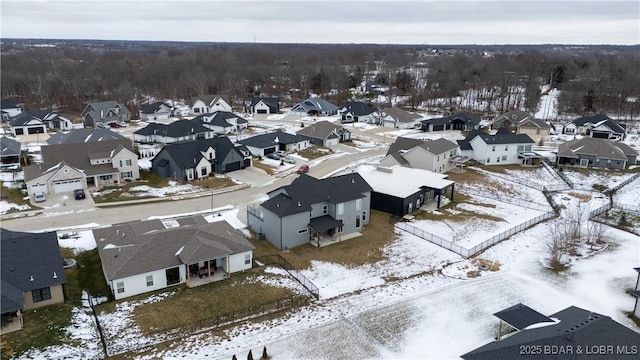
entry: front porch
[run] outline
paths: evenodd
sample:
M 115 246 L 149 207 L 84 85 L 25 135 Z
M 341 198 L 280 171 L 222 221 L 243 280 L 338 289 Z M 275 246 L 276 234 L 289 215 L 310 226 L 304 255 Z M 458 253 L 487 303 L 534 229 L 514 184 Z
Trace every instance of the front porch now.
M 3 335 L 12 332 L 20 330 L 23 328 L 23 319 L 22 314 L 20 310 L 14 312 L 4 313 L 2 314 L 0 330 L 0 335 Z

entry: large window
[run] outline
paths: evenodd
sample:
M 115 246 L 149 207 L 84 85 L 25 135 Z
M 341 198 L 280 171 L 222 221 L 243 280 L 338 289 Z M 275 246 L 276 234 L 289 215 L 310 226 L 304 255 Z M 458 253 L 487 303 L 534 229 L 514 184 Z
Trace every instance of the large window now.
M 131 179 L 133 176 L 133 172 L 131 171 L 124 171 L 126 172 L 121 172 L 121 177 L 124 179 Z
M 339 215 L 345 214 L 344 213 L 344 203 L 340 203 L 338 204 L 337 205 L 336 214 Z
M 51 294 L 50 289 L 51 288 L 47 287 L 46 288 L 36 289 L 37 290 L 32 290 L 32 297 L 33 303 L 35 303 L 51 299 Z
M 361 210 L 362 206 L 362 199 L 356 199 L 356 203 L 355 204 L 356 210 Z
M 120 167 L 129 166 L 133 165 L 132 164 L 132 163 L 131 159 L 127 159 L 123 160 L 120 160 Z
M 124 293 L 125 289 L 124 288 L 124 282 L 118 282 L 117 284 L 116 282 L 117 293 Z

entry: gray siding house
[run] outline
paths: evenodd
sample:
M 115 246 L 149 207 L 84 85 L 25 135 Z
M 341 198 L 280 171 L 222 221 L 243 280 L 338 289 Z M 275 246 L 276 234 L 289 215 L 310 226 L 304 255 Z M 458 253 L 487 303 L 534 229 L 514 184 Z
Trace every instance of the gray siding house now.
M 557 165 L 562 166 L 602 167 L 606 168 L 623 169 L 628 165 L 635 165 L 638 157 L 638 152 L 626 144 L 605 139 L 595 138 L 584 138 L 580 139 L 575 139 L 559 145 L 556 159 Z
M 310 243 L 318 247 L 335 242 L 345 240 L 357 234 L 370 220 L 371 187 L 357 172 L 345 175 L 323 179 L 317 179 L 304 174 L 297 178 L 289 185 L 274 190 L 268 194 L 269 199 L 261 204 L 248 205 L 247 210 L 248 227 L 266 239 L 281 250 Z

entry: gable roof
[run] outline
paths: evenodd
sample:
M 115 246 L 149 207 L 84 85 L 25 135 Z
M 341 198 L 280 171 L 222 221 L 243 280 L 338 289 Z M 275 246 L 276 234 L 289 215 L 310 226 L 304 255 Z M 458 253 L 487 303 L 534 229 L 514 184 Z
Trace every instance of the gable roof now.
M 458 145 L 459 143 L 462 150 L 464 146 L 471 146 L 467 144 L 476 137 L 480 137 L 485 143 L 489 145 L 496 144 L 534 144 L 535 142 L 526 134 L 515 134 L 508 129 L 501 126 L 494 135 L 488 134 L 475 129 L 470 132 L 464 140 L 458 140 Z M 464 145 L 463 143 L 468 143 Z
M 34 121 L 41 124 L 44 122 L 44 118 L 46 114 L 42 115 L 41 111 L 31 111 L 27 112 L 23 112 L 13 117 L 9 122 L 10 126 L 14 127 L 21 126 L 26 126 L 30 122 Z
M 548 316 L 559 320 L 558 322 L 550 323 L 546 326 L 526 328 L 501 340 L 489 343 L 460 356 L 466 360 L 483 360 L 510 359 L 517 358 L 520 353 L 521 346 L 551 346 L 564 347 L 571 346 L 575 349 L 577 344 L 584 348 L 594 346 L 608 346 L 629 348 L 640 343 L 640 334 L 628 328 L 606 316 L 576 307 L 572 306 Z M 610 358 L 611 354 L 604 356 L 596 356 L 592 354 L 577 355 L 573 353 L 566 356 L 561 354 L 553 357 L 559 359 L 575 359 Z
M 314 111 L 327 113 L 330 112 L 334 112 L 338 110 L 338 107 L 331 103 L 323 99 L 319 98 L 309 98 L 297 104 L 292 107 L 292 111 L 303 111 L 307 112 Z
M 202 153 L 207 151 L 209 148 L 213 148 L 216 154 L 215 158 L 215 162 L 221 164 L 231 151 L 236 151 L 243 159 L 246 154 L 242 154 L 243 146 L 235 146 L 227 136 L 220 136 L 209 139 L 202 139 L 185 141 L 168 144 L 161 150 L 159 154 L 163 152 L 167 153 L 180 169 L 187 169 L 194 168 L 204 157 Z M 245 150 L 247 157 L 249 153 L 248 150 Z
M 544 120 L 531 117 L 523 120 L 517 124 L 519 128 L 520 127 L 525 126 L 531 127 L 529 126 L 532 125 L 535 127 L 542 129 L 551 129 L 551 125 L 549 124 L 545 121 Z
M 606 115 L 604 114 L 599 114 L 591 116 L 584 116 L 570 122 L 578 126 L 583 126 L 589 123 L 593 125 L 593 127 L 598 127 L 596 126 L 604 125 L 608 127 L 613 131 L 617 133 L 625 133 L 625 128 L 619 124 L 615 122 Z
M 274 190 L 268 194 L 277 194 L 266 201 L 262 203 L 262 207 L 276 214 L 277 216 L 282 217 L 310 210 L 313 204 L 326 202 L 336 204 L 361 198 L 365 196 L 364 194 L 373 190 L 360 174 L 356 173 L 349 174 L 321 179 L 317 179 L 306 174 L 302 174 L 289 185 Z
M 74 129 L 66 133 L 60 132 L 51 135 L 46 141 L 49 145 L 88 142 L 95 142 L 127 139 L 126 137 L 109 129 L 98 128 L 96 129 Z
M 327 121 L 318 121 L 299 130 L 297 132 L 298 135 L 302 135 L 317 139 L 325 139 L 329 138 L 331 134 L 336 134 L 345 130 L 341 125 L 337 125 L 331 122 Z
M 307 140 L 300 135 L 287 133 L 279 130 L 275 132 L 256 135 L 236 142 L 248 146 L 258 148 L 265 148 L 273 146 L 277 144 L 291 144 Z
M 120 115 L 132 115 L 127 108 L 123 103 L 119 103 L 115 101 L 105 101 L 103 102 L 92 102 L 88 104 L 82 112 L 83 116 L 89 116 L 96 120 L 102 119 L 109 111 L 116 108 L 116 107 L 120 109 L 119 111 Z
M 177 120 L 168 124 L 151 122 L 146 126 L 134 132 L 135 135 L 140 135 L 144 136 L 153 135 L 157 135 L 176 138 L 189 135 L 211 132 L 211 129 L 205 127 L 196 121 L 186 120 Z
M 374 108 L 362 102 L 358 101 L 349 101 L 345 107 L 342 110 L 343 113 L 351 113 L 355 116 L 364 116 L 369 115 L 376 111 Z
M 440 118 L 434 118 L 420 121 L 425 124 L 439 125 L 448 124 L 454 121 L 460 121 L 466 124 L 469 124 L 475 127 L 475 126 L 479 125 L 481 120 L 479 116 L 472 114 L 464 112 L 461 112 L 448 116 Z
M 397 107 L 392 107 L 390 108 L 383 108 L 378 111 L 382 116 L 389 116 L 393 119 L 399 122 L 404 123 L 413 122 L 417 120 L 422 118 L 422 115 L 416 114 L 409 112 Z
M 186 264 L 190 264 L 252 250 L 255 248 L 244 236 L 225 221 L 218 221 L 209 223 L 201 216 L 196 215 L 191 217 L 161 221 L 162 220 L 137 221 L 119 224 L 109 227 L 93 230 L 94 236 L 107 281 Z
M 141 112 L 141 113 L 146 114 L 154 114 L 164 106 L 168 108 L 170 111 L 172 108 L 172 106 L 164 102 L 160 101 L 149 104 L 148 104 L 142 107 Z
M 443 138 L 439 138 L 434 140 L 424 140 L 402 137 L 398 137 L 390 146 L 386 155 L 388 155 L 412 149 L 416 147 L 420 147 L 433 154 L 436 155 L 458 148 L 458 144 L 452 142 Z
M 511 122 L 512 124 L 516 124 L 522 121 L 533 117 L 531 114 L 521 110 L 514 110 L 498 115 L 492 122 L 497 123 L 502 122 L 506 120 Z
M 63 260 L 61 256 L 56 232 L 31 233 L 11 231 L 0 227 L 0 251 L 1 261 L 0 265 L 2 281 L 7 283 L 24 292 L 56 285 L 63 284 L 66 280 L 63 268 Z M 6 291 L 3 286 L 2 292 Z
M 203 114 L 196 117 L 190 120 L 195 123 L 202 125 L 210 125 L 222 127 L 232 127 L 235 126 L 228 121 L 230 119 L 236 119 L 236 123 L 241 124 L 248 123 L 248 121 L 240 116 L 228 111 L 215 111 L 217 112 Z
M 216 94 L 202 94 L 192 98 L 191 104 L 192 106 L 194 105 L 196 101 L 200 100 L 206 104 L 207 105 L 211 105 L 218 101 L 218 100 L 222 100 L 229 105 L 230 105 L 229 99 L 228 95 Z
M 594 155 L 600 158 L 626 161 L 628 160 L 627 155 L 638 156 L 638 152 L 624 143 L 616 142 L 607 139 L 593 138 L 586 137 L 581 139 L 576 139 L 563 143 L 558 146 L 558 156 L 573 158 L 578 158 L 578 155 Z
M 262 101 L 265 104 L 270 108 L 275 111 L 279 110 L 279 98 L 277 97 L 252 97 L 245 99 L 245 106 L 255 107 L 254 106 Z
M 371 170 L 358 170 L 358 172 L 372 187 L 375 192 L 389 195 L 401 198 L 405 198 L 417 192 L 426 187 L 437 189 L 444 189 L 455 182 L 447 179 L 448 175 L 431 172 L 427 170 L 411 168 L 397 165 L 391 167 L 385 168 L 380 167 L 376 168 L 371 167 Z
M 49 145 L 40 147 L 43 161 L 42 168 L 50 167 L 61 162 L 64 162 L 75 168 L 81 169 L 87 176 L 113 172 L 117 171 L 111 163 L 92 165 L 91 158 L 96 155 L 113 155 L 124 149 L 125 149 L 135 154 L 131 140 L 126 138 L 119 140 L 113 140 L 94 142 L 87 142 Z M 25 179 L 27 174 L 25 172 Z
M 519 303 L 496 313 L 494 315 L 511 326 L 518 330 L 521 330 L 533 324 L 548 322 L 553 322 L 553 320 L 525 305 L 521 303 Z
M 21 153 L 21 143 L 11 138 L 4 136 L 0 136 L 0 156 L 4 157 L 11 156 L 19 156 Z
M 19 103 L 10 99 L 0 99 L 0 108 L 3 109 L 10 109 L 21 108 Z

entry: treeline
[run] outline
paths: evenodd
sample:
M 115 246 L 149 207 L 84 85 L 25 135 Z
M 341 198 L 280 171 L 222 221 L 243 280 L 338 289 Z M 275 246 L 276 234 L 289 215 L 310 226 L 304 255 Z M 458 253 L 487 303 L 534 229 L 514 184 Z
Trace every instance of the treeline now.
M 639 109 L 637 98 L 640 94 L 640 55 L 636 51 L 599 52 L 541 51 L 528 48 L 506 53 L 453 49 L 436 50 L 424 47 L 399 45 L 213 44 L 183 46 L 178 43 L 149 43 L 126 47 L 87 47 L 59 44 L 55 47 L 11 46 L 4 43 L 1 61 L 1 97 L 18 99 L 28 108 L 39 108 L 58 104 L 64 112 L 80 112 L 88 101 L 116 100 L 128 104 L 135 115 L 141 101 L 150 96 L 157 98 L 189 99 L 198 94 L 228 94 L 236 107 L 247 95 L 287 96 L 284 107 L 307 97 L 310 92 L 321 94 L 338 105 L 344 105 L 352 96 L 349 90 L 365 81 L 385 87 L 387 95 L 402 95 L 408 98 L 407 107 L 416 108 L 434 99 L 445 99 L 445 106 L 458 103 L 453 100 L 464 93 L 481 94 L 487 102 L 498 105 L 486 109 L 488 115 L 519 108 L 535 112 L 542 84 L 550 84 L 563 90 L 559 105 L 562 112 L 573 114 L 600 112 L 621 116 L 637 116 Z

